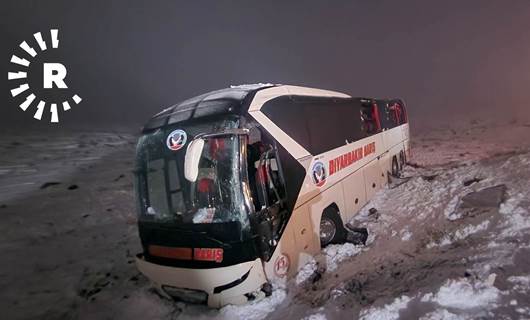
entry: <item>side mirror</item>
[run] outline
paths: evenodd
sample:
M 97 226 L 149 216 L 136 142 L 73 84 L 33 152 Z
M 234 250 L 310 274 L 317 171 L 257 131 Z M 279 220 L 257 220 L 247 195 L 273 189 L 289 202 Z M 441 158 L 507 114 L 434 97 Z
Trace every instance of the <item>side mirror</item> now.
M 202 152 L 204 147 L 205 141 L 201 138 L 197 138 L 190 143 L 187 148 L 185 156 L 184 167 L 184 172 L 185 178 L 191 182 L 195 182 L 197 180 L 199 168 L 199 163 Z

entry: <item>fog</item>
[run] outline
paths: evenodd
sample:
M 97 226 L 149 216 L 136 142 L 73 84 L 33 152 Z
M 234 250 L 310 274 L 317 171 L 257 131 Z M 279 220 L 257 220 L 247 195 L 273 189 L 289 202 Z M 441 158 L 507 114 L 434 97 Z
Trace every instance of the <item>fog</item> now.
M 69 1 L 4 1 L 0 10 L 2 77 L 0 124 L 2 128 L 48 126 L 48 121 L 33 120 L 31 111 L 23 112 L 17 107 L 23 97 L 12 98 L 8 91 L 16 86 L 6 78 L 7 71 L 17 71 L 9 61 L 12 54 L 19 52 L 18 44 L 24 40 L 31 41 L 35 32 L 47 33 L 50 28 L 59 28 L 60 47 L 56 52 L 43 54 L 43 59 L 54 59 L 68 67 L 67 85 L 84 99 L 82 103 L 61 116 L 59 127 L 77 126 L 121 126 L 137 128 L 156 112 L 183 99 L 208 91 L 242 83 L 268 82 L 309 86 L 342 91 L 355 96 L 384 97 L 402 97 L 408 104 L 412 122 L 447 123 L 459 118 L 496 118 L 510 120 L 529 114 L 530 91 L 526 88 L 530 82 L 530 3 L 526 1 L 387 1 L 299 1 L 287 3 L 282 1 L 195 1 L 186 3 L 166 1 L 86 1 L 80 4 Z

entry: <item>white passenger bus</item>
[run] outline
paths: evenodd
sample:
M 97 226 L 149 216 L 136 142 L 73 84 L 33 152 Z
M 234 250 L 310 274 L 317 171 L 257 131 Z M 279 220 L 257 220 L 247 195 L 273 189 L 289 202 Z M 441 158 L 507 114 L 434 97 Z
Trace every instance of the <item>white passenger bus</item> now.
M 344 93 L 296 86 L 259 84 L 233 87 L 204 94 L 177 104 L 155 115 L 145 126 L 137 147 L 135 187 L 139 214 L 138 223 L 143 252 L 137 256 L 137 266 L 163 294 L 180 300 L 217 307 L 229 304 L 239 304 L 271 293 L 271 282 L 291 277 L 327 244 L 343 242 L 347 232 L 344 226 L 387 180 L 389 172 L 397 176 L 409 154 L 409 127 L 404 103 L 400 100 L 380 100 L 368 98 L 354 98 Z

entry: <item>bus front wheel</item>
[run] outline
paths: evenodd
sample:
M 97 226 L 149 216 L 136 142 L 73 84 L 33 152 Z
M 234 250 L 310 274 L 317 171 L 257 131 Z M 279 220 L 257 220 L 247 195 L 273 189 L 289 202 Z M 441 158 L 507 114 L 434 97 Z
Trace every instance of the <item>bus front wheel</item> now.
M 322 215 L 320 225 L 320 240 L 322 248 L 330 244 L 335 243 L 344 243 L 346 236 L 346 232 L 343 225 L 342 221 L 337 210 L 331 207 L 325 210 Z

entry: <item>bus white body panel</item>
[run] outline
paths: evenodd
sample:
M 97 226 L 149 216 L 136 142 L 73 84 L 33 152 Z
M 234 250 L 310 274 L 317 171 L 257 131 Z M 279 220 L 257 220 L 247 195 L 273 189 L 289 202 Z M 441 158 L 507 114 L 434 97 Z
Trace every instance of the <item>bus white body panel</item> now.
M 159 265 L 148 262 L 141 257 L 137 257 L 136 262 L 138 269 L 144 274 L 149 275 L 149 278 L 157 288 L 160 293 L 164 294 L 166 290 L 162 290 L 162 286 L 172 286 L 180 289 L 199 290 L 207 293 L 208 297 L 207 304 L 211 307 L 218 308 L 228 304 L 242 304 L 247 302 L 248 300 L 244 295 L 261 287 L 267 280 L 264 273 L 261 258 L 256 260 L 227 267 L 208 269 L 200 269 L 178 268 Z M 242 278 L 245 278 L 241 283 L 231 288 L 222 291 L 218 293 L 214 292 L 214 288 L 225 285 Z
M 285 230 L 270 260 L 263 264 L 268 279 L 286 279 L 295 274 L 321 250 L 319 237 L 320 221 L 324 210 L 330 206 L 336 206 L 345 224 L 388 182 L 388 173 L 391 172 L 392 160 L 395 156 L 399 162 L 400 153 L 410 156 L 408 124 L 404 124 L 320 154 L 313 156 L 265 115 L 260 110 L 264 103 L 281 95 L 323 96 L 343 98 L 350 96 L 331 91 L 290 86 L 281 86 L 259 91 L 250 105 L 249 113 L 295 158 L 305 167 L 306 173 L 296 204 Z M 322 162 L 328 170 L 323 186 L 317 187 L 311 177 L 311 169 L 316 162 Z

